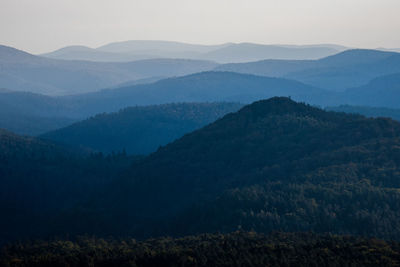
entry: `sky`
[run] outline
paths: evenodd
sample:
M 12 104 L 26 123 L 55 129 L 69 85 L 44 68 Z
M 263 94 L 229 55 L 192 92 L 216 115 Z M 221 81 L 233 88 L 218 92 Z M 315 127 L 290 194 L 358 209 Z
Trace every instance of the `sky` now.
M 400 48 L 400 0 L 0 0 L 0 44 L 12 46 L 33 53 L 44 53 L 69 45 L 85 45 L 91 47 L 97 47 L 111 42 L 130 40 L 165 40 L 204 44 L 216 44 L 228 42 L 252 42 L 266 44 L 310 44 L 333 43 L 351 47 L 370 48 L 384 47 L 389 48 Z

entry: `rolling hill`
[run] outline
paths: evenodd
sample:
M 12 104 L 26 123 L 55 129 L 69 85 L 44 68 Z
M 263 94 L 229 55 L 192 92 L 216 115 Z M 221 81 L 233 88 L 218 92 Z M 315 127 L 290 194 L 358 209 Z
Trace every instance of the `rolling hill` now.
M 346 90 L 341 98 L 341 102 L 345 104 L 358 105 L 370 106 L 375 107 L 386 107 L 398 109 L 400 108 L 400 73 L 395 73 L 389 75 L 381 76 L 374 79 L 367 84 L 359 87 L 353 88 Z
M 119 88 L 111 90 L 105 90 L 93 93 L 73 96 L 68 96 L 61 99 L 68 103 L 70 103 L 79 110 L 79 114 L 95 114 L 101 112 L 113 112 L 125 107 L 139 105 L 150 105 L 185 102 L 231 102 L 250 103 L 254 101 L 275 96 L 290 96 L 296 100 L 315 104 L 330 103 L 329 92 L 294 81 L 285 79 L 264 77 L 226 72 L 203 72 L 182 77 L 165 79 L 151 84 L 138 85 Z
M 32 55 L 28 53 L 6 46 L 0 46 L 0 88 L 22 91 L 26 91 L 51 95 L 65 95 L 82 93 L 94 91 L 114 86 L 121 83 L 135 80 L 156 77 L 161 77 L 180 76 L 213 69 L 217 64 L 209 61 L 202 61 L 178 59 L 155 59 L 120 63 L 62 60 L 51 59 Z
M 163 105 L 127 108 L 115 113 L 97 115 L 86 120 L 75 123 L 67 127 L 60 129 L 41 135 L 41 137 L 47 139 L 60 143 L 86 147 L 105 153 L 118 152 L 125 150 L 127 153 L 136 155 L 143 154 L 147 154 L 156 151 L 160 146 L 165 145 L 179 138 L 188 133 L 198 129 L 216 120 L 229 112 L 237 111 L 243 105 L 235 103 L 183 103 L 181 104 L 167 104 Z
M 367 83 L 371 80 L 380 76 L 396 73 L 400 71 L 400 54 L 398 53 L 373 50 L 365 50 L 358 49 L 354 50 L 348 50 L 334 55 L 317 60 L 269 60 L 237 64 L 228 64 L 217 66 L 215 70 L 220 71 L 228 71 L 274 77 L 282 77 L 299 81 L 317 87 L 337 91 L 344 91 L 349 88 L 361 86 Z

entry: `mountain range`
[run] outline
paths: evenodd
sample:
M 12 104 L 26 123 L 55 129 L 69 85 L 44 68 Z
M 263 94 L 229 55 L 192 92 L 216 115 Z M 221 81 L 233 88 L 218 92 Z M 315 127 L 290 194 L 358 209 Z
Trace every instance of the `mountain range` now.
M 154 59 L 129 62 L 99 62 L 68 60 L 59 60 L 36 56 L 10 47 L 0 46 L 0 88 L 19 91 L 26 91 L 50 95 L 68 95 L 89 92 L 115 86 L 122 83 L 140 79 L 160 77 L 180 76 L 213 69 L 217 64 L 209 61 L 204 61 L 180 59 Z

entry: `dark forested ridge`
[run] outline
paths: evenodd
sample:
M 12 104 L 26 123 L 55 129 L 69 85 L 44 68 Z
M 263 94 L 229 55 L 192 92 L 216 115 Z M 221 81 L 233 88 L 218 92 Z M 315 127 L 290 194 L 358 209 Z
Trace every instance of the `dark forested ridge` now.
M 66 144 L 88 147 L 96 151 L 100 151 L 106 153 L 121 151 L 125 151 L 129 154 L 139 155 L 153 152 L 162 145 L 165 145 L 188 133 L 198 129 L 214 121 L 228 113 L 236 111 L 244 105 L 236 103 L 182 103 L 180 104 L 169 104 L 153 106 L 137 107 L 132 107 L 124 109 L 116 113 L 106 114 L 100 114 L 67 127 L 42 135 L 43 138 Z
M 47 266 L 51 267 L 66 266 L 139 266 L 144 267 L 149 266 L 208 266 L 249 266 L 339 266 L 400 266 L 400 244 L 396 242 L 386 242 L 382 240 L 331 235 L 318 235 L 307 233 L 290 234 L 282 233 L 275 233 L 267 236 L 253 232 L 237 232 L 229 234 L 206 234 L 175 239 L 169 238 L 162 238 L 139 241 L 132 239 L 115 240 L 84 237 L 79 238 L 75 241 L 64 240 L 46 241 L 38 241 L 30 243 L 12 245 L 5 247 L 0 266 Z
M 166 146 L 136 164 L 94 201 L 84 205 L 72 212 L 64 219 L 73 231 L 81 232 L 122 234 L 130 233 L 136 236 L 157 235 L 168 233 L 177 235 L 221 231 L 228 232 L 240 229 L 268 232 L 273 230 L 330 232 L 381 237 L 391 239 L 399 239 L 400 168 L 400 124 L 390 119 L 370 119 L 357 115 L 329 112 L 303 104 L 296 103 L 288 98 L 273 98 L 268 100 L 256 102 Z M 75 215 L 81 219 L 78 225 L 74 222 Z

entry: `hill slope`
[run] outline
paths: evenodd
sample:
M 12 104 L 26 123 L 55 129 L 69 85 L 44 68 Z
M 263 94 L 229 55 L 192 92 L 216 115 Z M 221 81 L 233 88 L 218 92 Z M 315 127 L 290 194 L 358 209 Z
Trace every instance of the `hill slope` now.
M 198 103 L 184 103 L 182 104 L 170 104 L 154 106 L 138 107 L 132 107 L 124 109 L 116 113 L 106 114 L 100 114 L 85 120 L 55 131 L 44 134 L 42 137 L 48 139 L 66 144 L 88 147 L 97 151 L 101 151 L 107 153 L 125 150 L 128 154 L 146 154 L 154 151 L 160 146 L 171 142 L 185 134 L 200 128 L 212 122 L 230 112 L 236 111 L 243 105 L 232 103 Z
M 72 212 L 63 219 L 71 231 L 96 233 L 133 234 L 137 236 L 180 234 L 248 229 L 265 232 L 274 230 L 327 232 L 378 236 L 391 239 L 400 239 L 399 225 L 400 149 L 400 123 L 387 119 L 370 119 L 360 116 L 329 112 L 294 102 L 286 98 L 273 98 L 268 100 L 256 102 L 166 146 L 136 164 L 121 178 L 91 202 Z M 80 218 L 78 224 L 75 219 L 76 215 Z
M 103 187 L 111 181 L 116 174 L 130 164 L 131 160 L 124 155 L 116 155 L 105 158 L 99 155 L 90 155 L 87 151 L 74 149 L 56 145 L 50 142 L 35 138 L 20 136 L 4 130 L 0 129 L 0 213 L 2 217 L 0 224 L 0 246 L 6 242 L 17 238 L 24 239 L 30 237 L 42 237 L 49 231 L 45 230 L 52 224 L 52 218 L 66 208 L 71 208 L 81 201 L 85 201 L 91 193 Z
M 398 72 L 400 71 L 400 54 L 392 52 L 386 52 L 374 50 L 359 50 L 348 50 L 338 54 L 317 60 L 299 60 L 295 61 L 291 60 L 287 61 L 283 60 L 269 60 L 238 64 L 229 64 L 217 66 L 215 70 L 224 71 L 229 71 L 259 75 L 277 77 L 283 77 L 299 81 L 317 87 L 337 91 L 343 91 L 348 88 L 360 86 L 377 77 Z

